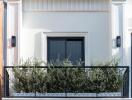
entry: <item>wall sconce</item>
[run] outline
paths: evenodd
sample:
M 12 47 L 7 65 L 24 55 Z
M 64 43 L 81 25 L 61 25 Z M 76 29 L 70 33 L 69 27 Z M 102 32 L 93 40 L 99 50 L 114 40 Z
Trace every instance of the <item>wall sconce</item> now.
M 116 39 L 116 47 L 121 47 L 121 36 L 117 36 Z
M 16 36 L 12 36 L 11 39 L 11 47 L 16 47 Z

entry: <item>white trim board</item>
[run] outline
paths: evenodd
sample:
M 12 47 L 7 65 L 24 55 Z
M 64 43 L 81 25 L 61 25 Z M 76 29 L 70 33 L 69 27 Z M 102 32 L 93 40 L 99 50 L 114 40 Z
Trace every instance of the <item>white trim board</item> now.
M 47 62 L 47 37 L 84 37 L 85 52 L 85 64 L 86 66 L 90 65 L 90 46 L 89 48 L 90 44 L 90 40 L 88 32 L 42 32 L 41 35 L 38 36 L 39 41 L 40 40 L 38 44 L 41 45 L 41 49 L 38 51 L 36 52 L 38 53 L 39 51 L 39 54 L 37 54 L 37 55 L 36 58 L 39 58 L 46 62 Z

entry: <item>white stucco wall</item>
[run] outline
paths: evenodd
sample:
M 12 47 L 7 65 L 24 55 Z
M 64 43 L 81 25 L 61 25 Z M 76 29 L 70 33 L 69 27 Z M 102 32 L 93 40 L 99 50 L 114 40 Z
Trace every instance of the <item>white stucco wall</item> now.
M 20 32 L 19 27 L 20 23 L 19 22 L 19 13 L 20 15 L 19 4 L 20 6 L 19 2 L 8 2 L 7 5 L 7 65 L 12 65 L 13 63 L 17 63 L 18 57 L 18 52 L 17 50 L 19 46 L 18 43 L 17 39 L 18 40 L 17 38 L 16 42 L 17 40 L 16 47 L 12 47 L 11 44 L 11 37 L 14 36 L 18 37 L 18 33 Z
M 132 14 L 130 13 L 132 8 L 132 1 L 131 0 L 127 0 L 126 5 L 125 3 L 125 8 L 124 12 L 125 10 L 124 17 L 125 17 L 124 21 L 124 25 L 125 31 L 123 35 L 124 37 L 123 41 L 124 47 L 123 48 L 125 52 L 124 55 L 124 65 L 131 66 L 131 37 L 132 27 L 130 27 L 130 23 L 132 23 L 128 20 L 132 19 Z
M 125 66 L 129 66 L 129 79 L 130 77 L 129 86 L 130 89 L 129 94 L 130 97 L 131 93 L 131 41 L 132 25 L 132 15 L 131 11 L 132 7 L 132 0 L 126 0 L 126 1 L 124 0 L 124 2 L 113 2 L 113 8 L 112 12 L 114 16 L 112 16 L 113 20 L 113 31 L 112 29 L 113 33 L 113 36 L 120 35 L 122 38 L 122 47 L 117 49 L 115 49 L 114 48 L 113 53 L 115 52 L 119 52 L 118 53 L 121 57 L 122 63 L 121 65 Z
M 131 53 L 132 49 L 131 51 L 132 47 L 131 48 L 132 43 L 131 45 L 132 38 L 131 37 L 132 33 L 131 35 L 132 31 L 132 15 L 131 11 L 132 7 L 132 0 L 127 0 L 126 4 L 125 15 L 125 27 L 126 25 L 125 30 L 126 33 L 124 35 L 124 46 L 125 56 L 124 54 L 125 60 L 125 65 L 129 66 L 130 68 L 129 67 L 130 71 L 130 83 L 128 84 L 130 84 L 129 88 L 131 88 L 131 91 L 130 89 L 130 94 L 131 96 L 132 84 L 131 86 L 132 82 L 131 84 L 132 74 L 131 75 L 132 71 L 131 73 L 132 69 L 131 67 L 132 67 Z
M 87 41 L 85 44 L 85 59 L 87 63 L 94 61 L 106 60 L 107 59 L 111 56 L 111 38 L 110 27 L 109 18 L 110 16 L 108 12 L 23 12 L 23 30 L 22 34 L 20 34 L 21 39 L 20 42 L 20 58 L 25 58 L 32 57 L 36 55 L 35 51 L 36 46 L 38 50 L 40 47 L 41 49 L 41 45 L 34 43 L 37 41 L 36 38 L 37 34 L 41 34 L 41 32 L 56 32 L 55 34 L 57 34 L 57 32 L 62 33 L 68 34 L 70 37 L 70 34 L 64 32 L 70 32 L 74 37 L 74 33 L 82 33 L 82 37 L 83 35 L 82 31 L 83 33 L 84 31 Z
M 125 12 L 126 10 L 125 18 L 126 16 L 125 20 L 126 24 L 125 23 L 126 27 L 126 32 L 124 36 L 125 39 L 124 44 L 125 42 L 124 46 L 126 46 L 124 48 L 126 52 L 125 54 L 126 60 L 126 64 L 129 66 L 131 66 L 131 40 L 132 26 L 132 15 L 131 11 L 132 7 L 132 1 L 131 0 L 127 0 L 126 8 Z
M 73 36 L 71 37 L 81 36 L 85 37 L 85 57 L 86 65 L 88 65 L 93 62 L 96 61 L 102 61 L 107 60 L 111 57 L 112 53 L 112 41 L 110 15 L 111 15 L 110 6 L 110 1 L 112 0 L 87 0 L 83 1 L 75 0 L 75 2 L 66 0 L 65 2 L 54 0 L 49 0 L 47 4 L 48 5 L 45 5 L 44 0 L 32 0 L 21 0 L 19 8 L 19 17 L 18 19 L 19 23 L 15 24 L 13 24 L 18 26 L 18 32 L 16 32 L 18 49 L 15 53 L 15 55 L 18 51 L 18 59 L 22 59 L 20 58 L 26 59 L 32 57 L 37 57 L 42 58 L 42 60 L 46 61 L 47 59 L 46 37 L 52 32 L 52 36 Z M 14 57 L 14 53 L 9 52 L 8 53 L 11 57 L 7 57 L 9 61 L 8 65 L 9 65 L 13 64 L 13 60 L 10 59 Z M 65 5 L 65 9 L 59 9 L 64 5 Z M 9 51 L 13 49 L 8 47 Z M 8 18 L 12 18 L 9 14 Z M 41 35 L 44 31 L 45 35 Z M 11 25 L 9 24 L 10 27 L 12 27 L 12 23 Z M 10 14 L 13 13 L 9 11 Z M 11 31 L 7 33 L 12 33 Z M 22 19 L 21 20 L 21 16 L 22 14 Z M 21 24 L 22 22 L 22 26 L 21 28 Z M 41 37 L 45 37 L 45 39 L 43 38 Z M 39 42 L 43 42 L 43 44 L 41 43 Z M 14 1 L 10 2 L 13 3 Z M 22 1 L 23 5 L 21 3 Z M 47 7 L 49 8 L 44 8 Z M 22 13 L 21 12 L 22 9 Z

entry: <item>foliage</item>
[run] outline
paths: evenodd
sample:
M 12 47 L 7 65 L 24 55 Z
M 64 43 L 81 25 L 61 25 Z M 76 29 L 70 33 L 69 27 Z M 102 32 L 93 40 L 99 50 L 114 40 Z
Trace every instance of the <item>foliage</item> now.
M 38 91 L 39 92 L 43 92 L 43 89 L 44 91 L 46 86 L 45 81 L 46 72 L 45 74 L 46 69 L 42 68 L 36 68 L 36 67 L 41 65 L 43 62 L 37 59 L 29 59 L 25 61 L 21 60 L 19 64 L 20 65 L 15 65 L 15 67 L 13 69 L 14 78 L 13 83 L 14 83 L 13 86 L 14 90 L 19 93 L 20 92 L 26 92 L 26 93 Z
M 96 91 L 97 93 L 100 92 L 115 92 L 119 91 L 119 90 L 122 85 L 122 80 L 123 82 L 122 78 L 123 79 L 122 75 L 121 71 L 122 73 L 122 69 L 118 69 L 115 67 L 111 68 L 107 68 L 103 67 L 105 68 L 93 68 L 91 69 L 92 71 L 89 76 L 92 83 L 93 83 L 92 88 L 91 86 L 92 91 Z
M 119 63 L 119 58 L 115 57 L 109 60 L 110 61 L 100 63 L 100 62 L 92 65 L 96 67 L 97 68 L 91 68 L 92 71 L 89 76 L 90 76 L 90 80 L 91 80 L 93 84 L 91 88 L 93 90 L 91 91 L 102 92 L 114 92 L 119 91 L 120 87 L 121 88 L 123 80 L 121 79 L 123 79 L 123 75 L 122 73 L 124 69 L 120 68 L 117 68 L 117 67 Z
M 118 92 L 122 85 L 122 70 L 116 67 L 118 64 L 118 60 L 113 59 L 105 63 L 96 65 L 96 67 L 94 64 L 93 68 L 86 68 L 79 66 L 82 65 L 80 61 L 76 66 L 78 66 L 75 68 L 71 62 L 67 59 L 64 61 L 60 63 L 60 62 L 55 63 L 51 62 L 46 65 L 49 67 L 45 68 L 42 68 L 40 67 L 43 62 L 37 59 L 29 59 L 26 61 L 21 61 L 21 63 L 13 68 L 13 73 L 14 77 L 13 84 L 13 89 L 18 93 L 23 92 L 27 93 L 31 92 L 46 93 L 46 92 L 53 93 L 61 93 L 65 92 L 74 93 L 86 93 L 93 92 L 91 93 L 108 92 Z M 24 67 L 19 67 L 22 66 Z

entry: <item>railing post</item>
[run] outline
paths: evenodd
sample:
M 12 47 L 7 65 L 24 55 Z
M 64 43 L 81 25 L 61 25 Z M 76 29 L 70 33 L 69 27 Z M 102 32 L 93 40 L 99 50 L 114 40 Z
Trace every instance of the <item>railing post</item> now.
M 35 75 L 34 73 L 35 77 L 35 98 L 36 96 L 36 87 L 37 83 L 36 78 L 37 80 L 36 75 L 36 65 L 35 67 Z
M 129 97 L 129 69 L 128 67 L 124 73 L 123 78 L 123 97 Z
M 4 82 L 4 97 L 6 97 L 6 76 L 5 69 L 5 65 L 4 68 L 4 80 L 3 78 Z
M 65 77 L 66 75 L 65 84 L 65 95 L 67 98 L 67 87 L 68 89 L 67 84 L 67 79 L 68 77 L 67 72 L 67 68 L 65 68 Z
M 4 66 L 4 96 L 7 97 L 9 96 L 9 76 L 6 68 Z

